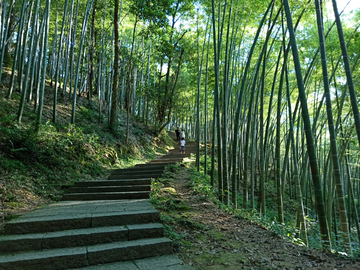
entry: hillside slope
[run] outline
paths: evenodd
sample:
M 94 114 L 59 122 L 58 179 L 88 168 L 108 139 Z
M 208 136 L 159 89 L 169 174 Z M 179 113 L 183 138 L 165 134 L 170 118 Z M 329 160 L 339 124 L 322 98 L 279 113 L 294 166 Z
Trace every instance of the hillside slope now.
M 18 123 L 16 118 L 20 100 L 20 93 L 16 90 L 11 99 L 6 99 L 8 77 L 5 73 L 3 84 L 0 89 L 0 192 L 3 196 L 5 214 L 10 218 L 14 215 L 31 210 L 43 204 L 58 200 L 63 192 L 62 187 L 79 180 L 104 178 L 107 174 L 109 169 L 118 168 L 125 168 L 137 163 L 152 159 L 157 155 L 165 153 L 167 148 L 171 147 L 173 142 L 165 132 L 156 137 L 153 127 L 141 123 L 136 117 L 132 116 L 130 123 L 130 132 L 129 143 L 125 144 L 126 130 L 126 114 L 121 111 L 118 115 L 118 125 L 116 132 L 111 132 L 108 128 L 108 108 L 104 107 L 99 115 L 99 103 L 78 95 L 76 110 L 76 124 L 70 124 L 72 104 L 67 92 L 65 96 L 58 94 L 58 118 L 56 124 L 51 123 L 53 91 L 48 82 L 46 87 L 42 125 L 39 132 L 34 132 L 34 127 L 36 116 L 33 102 L 27 103 L 25 107 L 22 122 Z

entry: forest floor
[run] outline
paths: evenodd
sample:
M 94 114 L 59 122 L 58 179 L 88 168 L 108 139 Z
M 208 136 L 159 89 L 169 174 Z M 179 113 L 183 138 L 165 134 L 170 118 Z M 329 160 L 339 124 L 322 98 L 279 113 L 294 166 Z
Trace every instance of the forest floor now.
M 168 235 L 174 239 L 176 252 L 180 259 L 197 269 L 225 269 L 229 270 L 242 269 L 252 269 L 256 270 L 275 269 L 348 269 L 353 270 L 360 269 L 360 260 L 351 259 L 340 255 L 296 245 L 284 239 L 253 222 L 232 215 L 222 210 L 212 202 L 194 193 L 191 188 L 189 169 L 182 168 L 172 175 L 173 179 L 166 183 L 167 187 L 161 188 L 161 197 L 166 196 L 167 208 L 159 202 L 158 207 L 162 214 L 162 218 L 168 231 Z

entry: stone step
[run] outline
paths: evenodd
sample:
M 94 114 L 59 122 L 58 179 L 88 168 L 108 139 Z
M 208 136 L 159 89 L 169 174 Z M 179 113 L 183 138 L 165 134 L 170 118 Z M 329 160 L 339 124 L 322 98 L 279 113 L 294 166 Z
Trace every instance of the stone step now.
M 155 159 L 157 160 L 166 159 L 179 158 L 190 157 L 190 154 L 181 154 L 179 150 L 175 150 L 177 151 L 172 153 L 173 154 L 162 156 L 161 158 Z
M 177 162 L 181 162 L 184 160 L 182 159 L 172 159 L 170 160 L 156 160 L 150 161 L 149 165 L 150 164 L 166 164 L 168 165 L 172 164 L 176 164 Z
M 131 260 L 169 254 L 172 254 L 173 249 L 171 240 L 167 238 L 154 238 L 150 239 L 144 239 L 125 242 L 121 242 L 98 245 L 99 246 L 92 246 L 88 247 L 88 257 L 89 265 L 94 265 L 113 262 Z
M 153 164 L 148 163 L 144 164 L 139 164 L 135 165 L 134 169 L 135 168 L 162 168 L 164 169 L 167 165 L 168 167 L 169 163 L 167 163 L 161 162 L 163 163 Z
M 112 263 L 82 267 L 84 268 L 68 269 L 71 270 L 190 270 L 194 269 L 189 265 L 183 263 L 176 255 L 170 254 L 172 255 L 165 255 L 135 260 L 131 261 L 127 261 Z
M 167 158 L 188 158 L 191 156 L 187 154 L 183 154 L 177 153 L 175 154 L 171 154 L 171 156 L 167 157 L 164 156 L 163 158 L 160 159 Z
M 111 170 L 112 173 L 127 173 L 129 174 L 140 171 L 157 172 L 164 171 L 165 167 L 165 166 L 162 165 L 158 166 L 157 164 L 155 167 L 153 163 L 153 166 L 149 166 L 149 164 L 143 164 L 143 166 L 138 166 L 139 164 L 134 167 L 125 169 L 119 169 Z M 145 165 L 147 166 L 144 166 Z
M 148 163 L 150 164 L 154 162 L 162 163 L 167 164 L 169 162 L 182 162 L 183 158 L 182 157 L 179 157 L 175 158 L 165 158 L 153 160 Z
M 85 187 L 72 187 L 68 189 L 68 193 L 88 193 L 107 192 L 119 192 L 138 191 L 150 191 L 152 186 L 148 185 L 130 185 L 128 186 L 105 186 Z
M 84 267 L 90 265 L 95 265 L 114 262 L 131 260 L 144 258 L 172 253 L 172 241 L 166 238 L 153 238 L 151 239 L 144 239 L 122 242 L 118 242 L 102 244 L 87 246 L 45 250 L 11 254 L 0 255 L 0 269 L 3 270 L 54 270 Z
M 171 162 L 181 162 L 185 159 L 182 157 L 177 157 L 173 158 L 169 158 L 155 159 L 150 161 L 150 165 L 151 164 L 155 162 L 161 162 L 166 163 L 170 161 Z
M 61 231 L 46 233 L 12 235 L 0 236 L 0 254 L 11 253 L 25 251 L 73 247 L 92 245 L 112 242 L 129 241 L 145 238 L 158 238 L 164 236 L 164 228 L 162 224 L 158 223 L 151 223 L 149 224 L 140 224 L 121 226 L 116 226 L 93 228 L 78 229 Z
M 76 182 L 73 187 L 86 187 L 105 186 L 120 186 L 139 185 L 150 185 L 151 183 L 151 178 L 144 178 L 140 179 L 132 179 L 112 180 L 100 180 L 88 181 Z
M 121 213 L 119 204 L 119 212 L 97 212 L 89 213 L 77 211 L 75 210 L 73 214 L 60 212 L 57 214 L 54 210 L 52 216 L 51 213 L 38 213 L 39 217 L 35 215 L 26 217 L 26 216 L 14 219 L 6 223 L 4 227 L 4 235 L 36 233 L 43 233 L 67 230 L 102 227 L 107 226 L 122 226 L 130 224 L 140 224 L 151 223 L 160 221 L 160 216 L 158 211 L 154 209 L 147 210 L 147 204 L 144 204 L 143 208 L 139 204 L 137 208 L 134 206 L 135 209 L 145 209 L 144 210 L 132 211 L 131 205 L 125 206 L 131 211 L 125 211 L 126 207 Z M 64 202 L 73 204 L 76 202 Z M 101 211 L 101 207 L 96 211 Z
M 62 201 L 73 201 L 104 200 L 114 200 L 135 199 L 146 199 L 150 198 L 150 192 L 148 191 L 131 191 L 129 192 L 112 192 L 90 193 L 74 193 L 64 194 L 62 198 Z
M 180 144 L 177 144 L 175 148 L 169 151 L 167 155 L 180 154 Z M 186 145 L 185 148 L 192 148 L 188 145 Z M 190 153 L 185 154 L 190 156 Z
M 163 156 L 157 159 L 170 158 L 185 157 L 190 157 L 190 154 L 181 154 L 179 149 L 175 149 L 177 150 L 173 150 L 173 152 L 168 155 Z
M 147 178 L 156 178 L 160 177 L 163 173 L 164 172 L 151 173 L 147 172 L 143 173 L 141 171 L 139 172 L 135 172 L 132 174 L 127 174 L 123 175 L 118 173 L 116 174 L 112 174 L 109 176 L 108 177 L 109 180 L 124 179 L 141 179 L 146 177 Z
M 164 169 L 156 169 L 156 168 L 152 170 L 151 168 L 138 168 L 140 167 L 133 169 L 119 169 L 111 171 L 111 175 L 121 174 L 122 175 L 130 175 L 136 173 L 163 173 Z

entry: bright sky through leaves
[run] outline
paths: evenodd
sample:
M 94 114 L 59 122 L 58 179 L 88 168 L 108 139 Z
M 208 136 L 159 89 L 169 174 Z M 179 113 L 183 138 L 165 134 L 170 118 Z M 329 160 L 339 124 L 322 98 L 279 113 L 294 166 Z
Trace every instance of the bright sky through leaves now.
M 358 0 L 350 0 L 352 1 L 346 0 L 338 0 L 336 1 L 337 3 L 338 11 L 340 12 L 345 8 L 344 12 L 342 16 L 342 17 L 346 17 L 352 12 L 358 9 L 360 9 L 360 1 Z M 333 12 L 332 2 L 331 1 L 327 1 L 326 5 L 329 12 L 328 13 L 328 18 L 333 19 L 331 20 L 335 19 Z

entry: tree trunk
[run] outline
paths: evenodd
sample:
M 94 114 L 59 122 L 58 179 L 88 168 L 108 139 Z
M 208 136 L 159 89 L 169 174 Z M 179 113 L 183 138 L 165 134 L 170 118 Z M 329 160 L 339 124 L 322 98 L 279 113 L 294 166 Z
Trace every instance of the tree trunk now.
M 313 137 L 310 122 L 304 84 L 302 75 L 300 62 L 294 31 L 290 10 L 288 0 L 283 0 L 290 36 L 291 45 L 295 67 L 297 81 L 301 106 L 305 132 L 310 163 L 312 175 L 312 179 L 314 184 L 315 198 L 316 206 L 319 222 L 322 244 L 325 249 L 329 249 L 331 246 L 329 235 L 325 210 L 324 203 L 322 195 L 321 183 L 319 175 L 318 167 Z
M 118 90 L 117 92 L 118 84 L 118 73 L 119 69 L 118 65 L 119 59 L 119 26 L 118 22 L 119 12 L 119 0 L 115 0 L 114 15 L 114 35 L 115 39 L 114 42 L 115 46 L 114 51 L 114 68 L 113 66 L 114 74 L 113 78 L 112 95 L 112 103 L 110 121 L 110 126 L 111 130 L 115 130 L 116 126 L 117 110 L 117 96 Z M 90 88 L 90 92 L 92 91 Z

